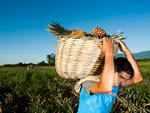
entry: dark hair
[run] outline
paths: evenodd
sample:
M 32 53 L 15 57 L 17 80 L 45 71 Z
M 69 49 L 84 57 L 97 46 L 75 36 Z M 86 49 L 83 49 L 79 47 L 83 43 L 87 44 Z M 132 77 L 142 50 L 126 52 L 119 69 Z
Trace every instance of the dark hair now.
M 123 57 L 120 57 L 116 58 L 114 62 L 115 66 L 115 71 L 118 72 L 122 72 L 123 71 L 131 75 L 130 78 L 134 77 L 133 76 L 133 69 L 131 65 L 127 59 Z

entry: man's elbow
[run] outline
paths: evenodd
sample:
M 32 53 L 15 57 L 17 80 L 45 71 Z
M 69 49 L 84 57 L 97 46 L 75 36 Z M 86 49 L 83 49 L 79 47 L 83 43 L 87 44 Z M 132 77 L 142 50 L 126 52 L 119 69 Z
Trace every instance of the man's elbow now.
M 112 89 L 108 89 L 104 92 L 112 92 Z
M 136 84 L 143 81 L 143 77 L 138 78 L 135 82 L 135 84 Z
M 104 90 L 104 92 L 111 92 L 112 91 L 112 87 L 105 87 Z
M 139 80 L 139 82 L 142 82 L 143 81 L 143 77 L 142 76 Z

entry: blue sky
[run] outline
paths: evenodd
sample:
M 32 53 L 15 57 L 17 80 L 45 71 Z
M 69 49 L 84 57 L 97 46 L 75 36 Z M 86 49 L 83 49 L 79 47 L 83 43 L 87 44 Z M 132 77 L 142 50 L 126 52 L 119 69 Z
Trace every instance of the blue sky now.
M 87 32 L 91 32 L 92 29 L 96 26 L 102 27 L 108 34 L 112 34 L 119 30 L 123 31 L 125 32 L 124 36 L 128 37 L 125 41 L 126 44 L 132 52 L 139 52 L 143 51 L 150 50 L 150 40 L 149 36 L 150 30 L 150 1 L 148 0 L 87 0 L 0 0 L 0 65 L 7 64 L 13 64 L 21 62 L 26 63 L 32 62 L 33 63 L 37 63 L 41 61 L 46 61 L 46 55 L 51 53 L 55 53 L 57 44 L 57 37 L 53 35 L 47 31 L 45 29 L 49 23 L 53 20 L 58 22 L 65 27 L 69 29 L 73 29 L 84 30 Z

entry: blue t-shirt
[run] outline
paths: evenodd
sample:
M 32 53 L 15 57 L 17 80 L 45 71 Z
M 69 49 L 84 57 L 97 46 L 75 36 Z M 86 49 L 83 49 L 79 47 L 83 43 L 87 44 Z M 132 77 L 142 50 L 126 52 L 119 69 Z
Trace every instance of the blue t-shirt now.
M 112 92 L 106 94 L 106 93 L 93 94 L 91 95 L 85 90 L 87 90 L 85 86 L 83 86 L 85 87 L 81 89 L 80 96 L 78 111 L 78 113 L 110 113 L 112 106 L 116 98 L 120 87 L 113 87 L 113 88 Z M 92 81 L 87 81 L 90 82 Z

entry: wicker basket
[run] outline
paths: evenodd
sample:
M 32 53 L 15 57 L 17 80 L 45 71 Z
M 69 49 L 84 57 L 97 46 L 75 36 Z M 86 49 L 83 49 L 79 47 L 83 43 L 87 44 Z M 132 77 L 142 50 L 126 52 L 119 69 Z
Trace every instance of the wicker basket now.
M 87 76 L 94 75 L 99 75 L 101 72 L 103 67 L 103 63 L 104 55 L 101 51 L 97 44 L 97 42 L 101 42 L 102 40 L 100 39 L 83 36 L 69 35 L 64 35 L 66 36 L 59 37 L 56 53 L 55 60 L 55 65 L 57 73 L 61 76 L 65 78 L 72 79 L 79 79 L 83 78 Z M 114 55 L 117 53 L 118 47 L 117 45 L 114 45 Z

